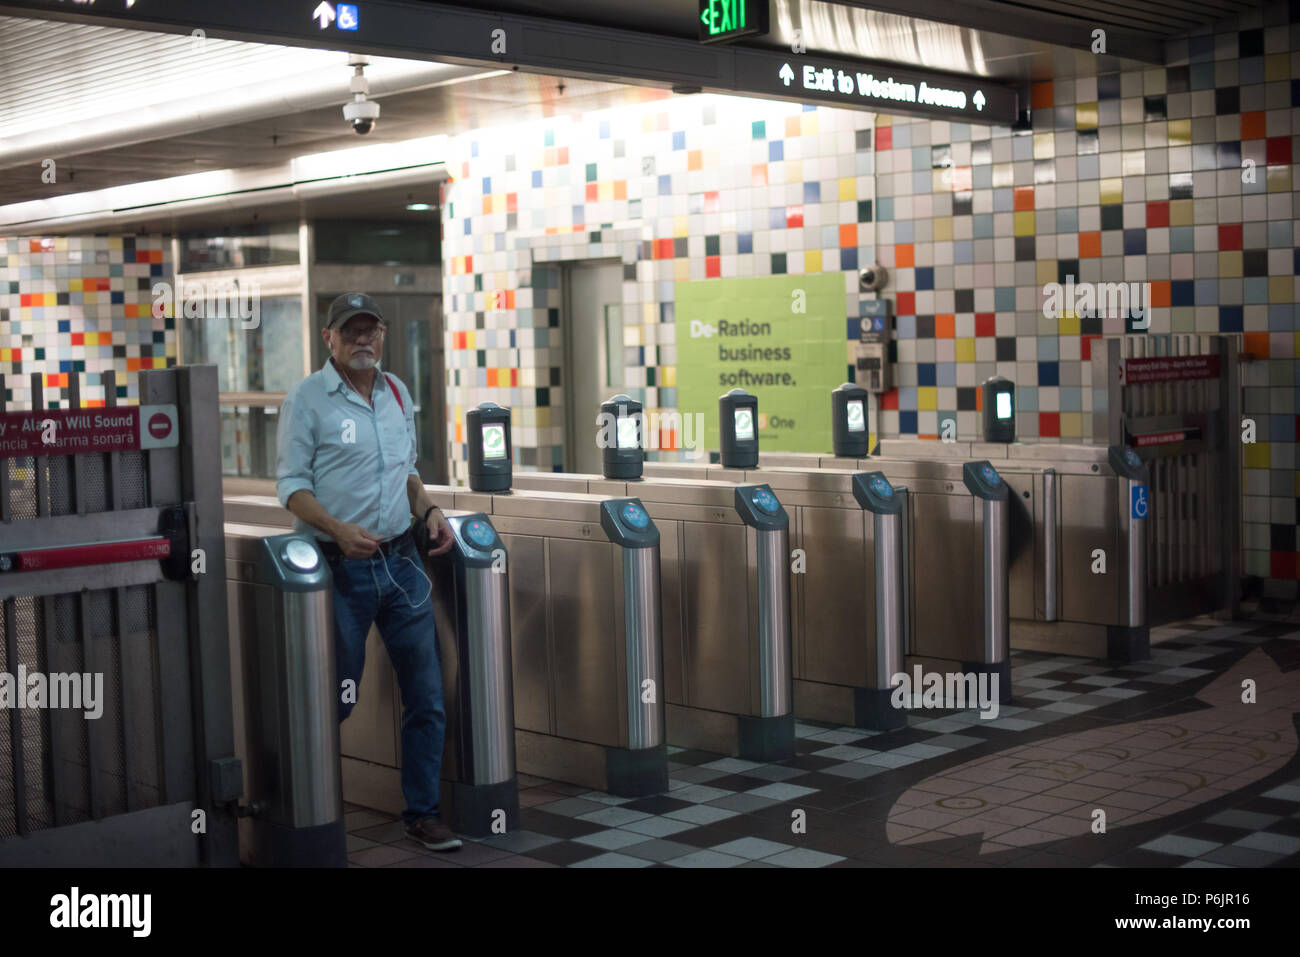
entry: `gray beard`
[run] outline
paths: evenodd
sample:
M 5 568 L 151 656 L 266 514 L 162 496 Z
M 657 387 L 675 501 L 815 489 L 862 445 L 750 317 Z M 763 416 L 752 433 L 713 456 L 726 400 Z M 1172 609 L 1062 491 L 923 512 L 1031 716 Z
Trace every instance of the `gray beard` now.
M 367 371 L 377 364 L 377 358 L 368 356 L 358 356 L 350 359 L 347 363 L 348 368 L 357 371 Z

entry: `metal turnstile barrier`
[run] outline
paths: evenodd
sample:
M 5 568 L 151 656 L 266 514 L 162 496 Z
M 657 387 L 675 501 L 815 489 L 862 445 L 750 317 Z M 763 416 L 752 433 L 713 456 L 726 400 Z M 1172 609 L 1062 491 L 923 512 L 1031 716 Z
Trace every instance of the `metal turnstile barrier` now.
M 520 771 L 629 797 L 661 793 L 668 789 L 660 581 L 660 529 L 635 498 L 583 495 L 563 498 L 525 493 L 490 493 L 440 486 L 425 486 L 442 508 L 473 509 L 488 515 L 510 554 L 509 617 L 514 696 L 515 747 Z
M 446 732 L 442 769 L 442 814 L 453 830 L 476 838 L 518 827 L 518 792 L 514 750 L 508 556 L 487 515 L 447 512 L 446 517 L 455 541 L 451 553 L 424 563 L 431 582 L 443 677 Z M 340 728 L 332 703 L 343 799 L 398 815 L 405 806 L 400 784 L 401 699 L 396 676 L 377 630 L 372 628 L 366 642 L 366 663 L 353 711 Z M 272 496 L 241 494 L 226 497 L 227 535 L 244 523 L 291 529 L 294 517 Z M 232 615 L 233 627 L 245 635 L 254 624 Z
M 247 864 L 259 866 L 345 867 L 347 852 L 339 759 L 338 688 L 334 659 L 330 569 L 313 538 L 268 526 L 226 523 L 228 608 L 237 647 L 232 649 L 237 750 L 245 772 L 245 815 L 241 823 L 241 859 Z

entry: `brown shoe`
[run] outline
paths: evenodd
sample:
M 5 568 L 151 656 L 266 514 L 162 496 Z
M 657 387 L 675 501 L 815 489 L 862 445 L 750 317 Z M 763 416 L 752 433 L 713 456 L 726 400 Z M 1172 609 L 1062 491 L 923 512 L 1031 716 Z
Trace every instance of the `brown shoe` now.
M 440 851 L 452 851 L 462 847 L 462 842 L 438 816 L 427 816 L 412 824 L 406 824 L 405 832 L 409 838 L 431 850 Z

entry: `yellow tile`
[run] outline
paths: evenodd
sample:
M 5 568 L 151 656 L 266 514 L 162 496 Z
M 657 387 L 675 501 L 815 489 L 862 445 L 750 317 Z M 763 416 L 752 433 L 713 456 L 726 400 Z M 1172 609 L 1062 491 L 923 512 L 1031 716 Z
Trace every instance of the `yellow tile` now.
M 813 135 L 819 132 L 818 115 L 814 110 L 813 112 L 802 113 L 800 119 L 800 131 L 801 135 Z
M 1099 183 L 1100 195 L 1100 203 L 1104 205 L 1118 204 L 1122 202 L 1123 196 L 1123 182 L 1122 178 L 1101 179 Z
M 805 261 L 805 267 L 804 272 L 808 274 L 818 273 L 822 271 L 822 254 L 821 250 L 807 250 L 804 257 Z
M 1265 57 L 1265 82 L 1276 82 L 1291 79 L 1289 59 L 1289 53 L 1272 54 Z
M 614 185 L 613 181 L 606 181 L 598 184 L 598 200 L 604 202 L 612 201 L 614 198 Z
M 955 360 L 958 362 L 976 362 L 976 340 L 973 338 L 957 338 L 955 341 Z
M 676 387 L 676 366 L 664 366 L 660 368 L 660 376 L 662 386 L 668 388 Z
M 1098 126 L 1098 104 L 1094 102 L 1076 104 L 1076 130 L 1080 131 L 1087 130 L 1096 130 Z
M 1266 469 L 1270 468 L 1271 457 L 1270 452 L 1270 442 L 1257 442 L 1256 443 L 1244 445 L 1244 463 L 1246 468 L 1259 468 Z
M 1071 312 L 1063 315 L 1059 321 L 1059 334 L 1064 335 L 1076 335 L 1080 334 L 1080 319 Z
M 476 330 L 468 330 L 466 333 L 466 349 L 471 350 L 476 349 Z
M 1168 142 L 1170 146 L 1191 144 L 1191 118 L 1168 120 Z
M 840 202 L 853 201 L 857 199 L 857 193 L 856 178 L 851 177 L 839 178 L 838 185 L 838 197 Z
M 77 278 L 69 279 L 69 290 L 72 292 L 80 292 L 83 288 L 83 279 Z
M 1292 188 L 1292 166 L 1268 166 L 1266 175 L 1267 193 L 1290 192 Z
M 1194 226 L 1194 201 L 1190 199 L 1180 199 L 1170 201 L 1170 226 Z
M 536 428 L 549 428 L 551 424 L 551 407 L 536 407 Z
M 689 237 L 689 216 L 675 216 L 673 222 L 673 232 L 674 238 Z
M 937 410 L 937 387 L 918 387 L 918 410 L 930 411 Z
M 1041 260 L 1036 262 L 1036 280 L 1039 285 L 1043 285 L 1056 282 L 1058 273 L 1057 261 L 1053 260 Z
M 0 348 L 0 362 L 7 362 L 11 361 L 11 349 L 7 348 Z
M 89 291 L 83 293 L 83 304 L 98 304 L 98 292 Z
M 656 321 L 656 313 L 657 305 L 654 303 L 642 303 L 642 323 L 652 323 Z
M 951 241 L 953 238 L 953 221 L 952 217 L 939 217 L 933 220 L 934 241 Z
M 1014 236 L 1018 237 L 1031 236 L 1035 236 L 1035 215 L 1033 211 L 1027 210 L 1014 213 Z
M 1269 278 L 1269 302 L 1275 304 L 1296 302 L 1296 283 L 1293 276 L 1275 276 Z M 1297 337 L 1297 346 L 1300 347 L 1300 337 Z
M 932 169 L 932 175 L 931 192 L 936 193 L 944 193 L 952 191 L 952 180 L 951 171 L 947 169 Z
M 1035 159 L 1047 159 L 1054 158 L 1054 133 L 1039 133 L 1034 135 L 1033 148 L 1033 154 Z
M 690 281 L 690 262 L 687 258 L 674 259 L 674 273 L 673 277 L 675 281 Z
M 801 182 L 803 178 L 802 173 L 802 162 L 799 160 L 788 160 L 784 162 L 785 170 L 785 183 L 794 183 Z
M 1218 255 L 1218 275 L 1222 278 L 1238 278 L 1243 276 L 1243 260 L 1242 251 L 1221 251 Z

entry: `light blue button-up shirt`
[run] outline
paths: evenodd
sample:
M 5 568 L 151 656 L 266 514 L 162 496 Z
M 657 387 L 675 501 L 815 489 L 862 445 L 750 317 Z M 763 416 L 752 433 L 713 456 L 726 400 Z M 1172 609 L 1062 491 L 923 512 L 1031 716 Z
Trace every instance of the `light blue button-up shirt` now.
M 331 516 L 342 522 L 353 523 L 387 541 L 410 527 L 410 505 L 406 489 L 407 475 L 416 475 L 416 444 L 413 403 L 406 385 L 378 370 L 372 395 L 374 409 L 344 381 L 330 360 L 292 389 L 281 407 L 277 432 L 277 494 L 283 506 L 296 491 L 309 490 Z M 294 527 L 321 540 L 333 539 L 297 518 Z M 390 381 L 401 391 L 401 405 L 393 394 Z

